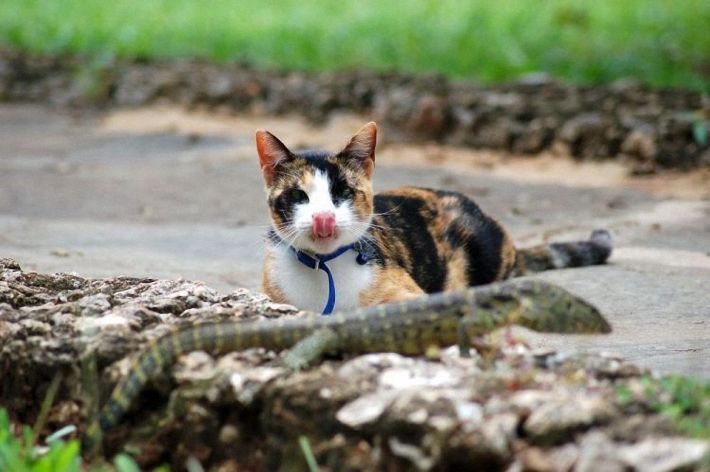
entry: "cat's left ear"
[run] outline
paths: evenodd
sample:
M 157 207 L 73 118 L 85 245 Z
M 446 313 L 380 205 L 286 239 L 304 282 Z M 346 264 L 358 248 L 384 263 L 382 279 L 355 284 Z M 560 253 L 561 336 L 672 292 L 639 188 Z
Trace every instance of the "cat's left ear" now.
M 340 152 L 338 156 L 358 163 L 365 173 L 369 179 L 374 171 L 375 155 L 375 151 L 377 136 L 377 126 L 375 122 L 369 122 L 360 129 L 351 139 L 347 146 Z

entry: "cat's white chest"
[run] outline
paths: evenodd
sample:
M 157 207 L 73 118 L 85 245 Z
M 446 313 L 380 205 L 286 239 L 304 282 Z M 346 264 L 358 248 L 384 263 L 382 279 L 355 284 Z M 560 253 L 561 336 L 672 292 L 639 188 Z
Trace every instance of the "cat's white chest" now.
M 321 313 L 327 302 L 329 291 L 328 277 L 325 271 L 312 269 L 299 261 L 290 249 L 282 247 L 277 248 L 271 247 L 270 250 L 274 256 L 272 278 L 286 297 L 289 303 L 299 308 Z M 334 311 L 350 309 L 358 307 L 361 292 L 369 287 L 372 281 L 373 269 L 370 265 L 361 265 L 356 262 L 357 252 L 349 251 L 326 263 L 333 276 L 335 289 L 335 304 Z

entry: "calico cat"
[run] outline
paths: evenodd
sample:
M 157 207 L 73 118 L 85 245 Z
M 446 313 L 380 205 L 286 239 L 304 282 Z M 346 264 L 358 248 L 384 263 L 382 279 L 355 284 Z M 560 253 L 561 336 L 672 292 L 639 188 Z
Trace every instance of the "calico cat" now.
M 265 182 L 272 228 L 268 236 L 262 288 L 274 301 L 291 304 L 303 309 L 325 312 L 401 300 L 436 292 L 454 290 L 501 280 L 513 276 L 555 268 L 574 267 L 604 263 L 611 253 L 613 243 L 606 230 L 596 230 L 587 241 L 552 244 L 517 250 L 508 234 L 498 222 L 483 213 L 473 201 L 460 193 L 422 188 L 405 187 L 373 195 L 372 178 L 374 169 L 377 126 L 372 121 L 360 129 L 343 150 L 335 154 L 321 151 L 292 152 L 271 133 L 262 130 L 256 131 L 256 145 Z

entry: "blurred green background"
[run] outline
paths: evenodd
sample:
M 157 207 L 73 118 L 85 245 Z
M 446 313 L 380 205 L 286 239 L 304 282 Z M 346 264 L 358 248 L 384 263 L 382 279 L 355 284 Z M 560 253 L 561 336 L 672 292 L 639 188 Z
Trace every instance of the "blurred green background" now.
M 3 0 L 0 4 L 0 43 L 37 52 L 79 52 L 104 57 L 121 56 L 147 58 L 166 57 L 203 57 L 219 61 L 246 60 L 259 66 L 315 70 L 361 67 L 384 70 L 440 72 L 450 77 L 474 79 L 490 83 L 514 78 L 541 70 L 575 83 L 607 83 L 622 77 L 635 77 L 648 84 L 708 90 L 710 81 L 710 0 L 486 0 L 470 2 L 445 0 L 378 1 L 374 0 L 316 1 L 210 0 Z

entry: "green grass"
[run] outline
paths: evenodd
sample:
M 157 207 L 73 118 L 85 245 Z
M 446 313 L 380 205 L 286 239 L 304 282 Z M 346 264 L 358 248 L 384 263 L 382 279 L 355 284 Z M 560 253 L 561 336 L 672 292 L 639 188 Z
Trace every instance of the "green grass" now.
M 691 378 L 676 375 L 662 378 L 656 382 L 648 378 L 641 379 L 645 382 L 644 388 L 646 396 L 651 402 L 651 406 L 653 410 L 673 418 L 681 431 L 692 436 L 700 438 L 710 438 L 710 383 Z
M 329 0 L 298 1 L 228 0 L 3 0 L 0 4 L 0 43 L 40 52 L 70 52 L 150 58 L 196 56 L 222 61 L 244 59 L 261 66 L 314 70 L 367 67 L 379 70 L 437 71 L 456 78 L 472 78 L 488 82 L 511 79 L 532 71 L 545 71 L 576 83 L 605 83 L 621 77 L 635 77 L 656 86 L 674 86 L 708 90 L 710 79 L 710 2 L 706 0 L 485 0 L 466 2 L 454 0 L 410 0 L 392 1 L 358 0 L 335 1 Z
M 678 375 L 670 375 L 657 379 L 647 376 L 641 378 L 642 390 L 641 398 L 635 398 L 627 384 L 623 383 L 617 387 L 617 395 L 621 404 L 625 404 L 642 399 L 649 406 L 652 411 L 671 417 L 680 431 L 692 437 L 710 439 L 710 382 Z
M 81 458 L 79 454 L 80 446 L 78 439 L 66 442 L 59 439 L 51 441 L 45 451 L 35 446 L 33 439 L 34 435 L 31 428 L 24 426 L 17 438 L 5 410 L 0 409 L 0 470 L 22 472 L 50 472 L 55 471 L 80 472 Z
M 115 457 L 112 465 L 107 464 L 89 465 L 82 460 L 80 440 L 74 439 L 67 441 L 61 439 L 67 434 L 73 432 L 74 428 L 64 428 L 47 438 L 44 444 L 38 444 L 36 440 L 36 430 L 26 425 L 18 426 L 11 423 L 6 411 L 0 407 L 0 471 L 25 472 L 134 472 L 142 471 L 127 454 L 120 454 Z M 159 468 L 155 471 L 166 472 L 168 468 Z

